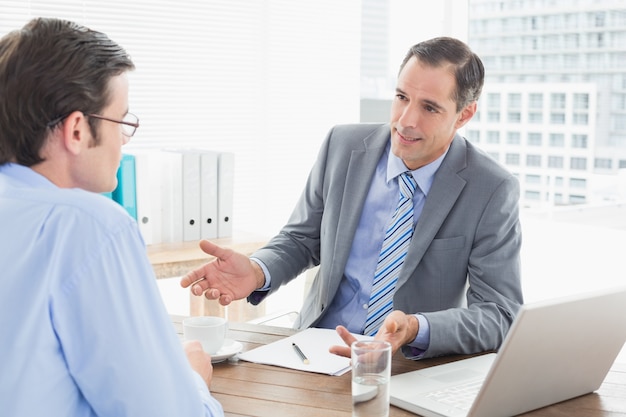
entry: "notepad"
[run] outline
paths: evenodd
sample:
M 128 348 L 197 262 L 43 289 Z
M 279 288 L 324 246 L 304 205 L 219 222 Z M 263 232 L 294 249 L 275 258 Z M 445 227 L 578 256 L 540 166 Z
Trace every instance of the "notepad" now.
M 286 338 L 271 343 L 240 354 L 239 359 L 251 362 L 276 366 L 299 370 L 336 376 L 341 375 L 350 370 L 350 359 L 330 353 L 329 348 L 333 345 L 346 345 L 334 329 L 309 328 Z M 304 363 L 301 357 L 293 348 L 293 342 L 297 345 L 308 360 L 308 364 Z M 358 340 L 371 339 L 371 337 L 360 335 L 354 335 Z

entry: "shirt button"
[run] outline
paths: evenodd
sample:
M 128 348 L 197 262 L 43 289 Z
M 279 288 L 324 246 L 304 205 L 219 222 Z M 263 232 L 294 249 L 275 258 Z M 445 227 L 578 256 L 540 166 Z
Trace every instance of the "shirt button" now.
M 368 304 L 363 304 L 362 308 L 363 306 L 363 309 L 368 309 L 369 305 L 368 307 Z

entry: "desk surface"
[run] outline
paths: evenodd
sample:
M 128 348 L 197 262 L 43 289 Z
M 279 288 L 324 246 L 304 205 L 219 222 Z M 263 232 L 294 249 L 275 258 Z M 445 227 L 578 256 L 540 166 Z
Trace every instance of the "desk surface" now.
M 211 389 L 213 394 L 223 405 L 226 416 L 310 417 L 329 416 L 351 416 L 351 378 L 350 373 L 339 376 L 329 376 L 240 361 L 227 361 L 215 364 Z M 564 417 L 626 416 L 626 364 L 615 364 L 599 390 L 593 393 L 534 411 L 523 415 L 530 417 Z M 274 341 L 295 333 L 292 329 L 243 323 L 230 322 L 229 337 L 242 342 L 244 350 L 248 350 Z M 415 361 L 407 360 L 399 353 L 394 356 L 392 366 L 392 375 L 464 358 L 460 356 Z M 390 417 L 413 416 L 413 414 L 395 407 L 391 406 Z M 182 316 L 171 316 L 177 331 L 182 335 Z

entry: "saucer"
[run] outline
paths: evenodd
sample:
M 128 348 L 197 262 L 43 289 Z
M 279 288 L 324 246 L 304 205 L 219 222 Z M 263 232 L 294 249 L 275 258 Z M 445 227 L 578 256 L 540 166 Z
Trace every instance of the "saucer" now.
M 243 346 L 241 343 L 232 339 L 225 339 L 224 344 L 215 354 L 211 355 L 211 359 L 212 363 L 216 363 L 224 361 L 227 359 L 240 352 Z

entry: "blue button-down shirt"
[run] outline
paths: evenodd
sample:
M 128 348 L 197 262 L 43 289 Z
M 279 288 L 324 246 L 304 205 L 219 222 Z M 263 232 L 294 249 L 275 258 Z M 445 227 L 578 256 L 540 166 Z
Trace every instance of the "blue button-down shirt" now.
M 161 299 L 154 274 L 136 223 L 118 204 L 102 196 L 79 189 L 61 189 L 30 168 L 13 164 L 0 166 L 0 329 L 0 415 L 16 417 L 49 416 L 92 417 L 153 416 L 224 416 L 220 404 L 210 394 L 205 382 L 190 366 Z

